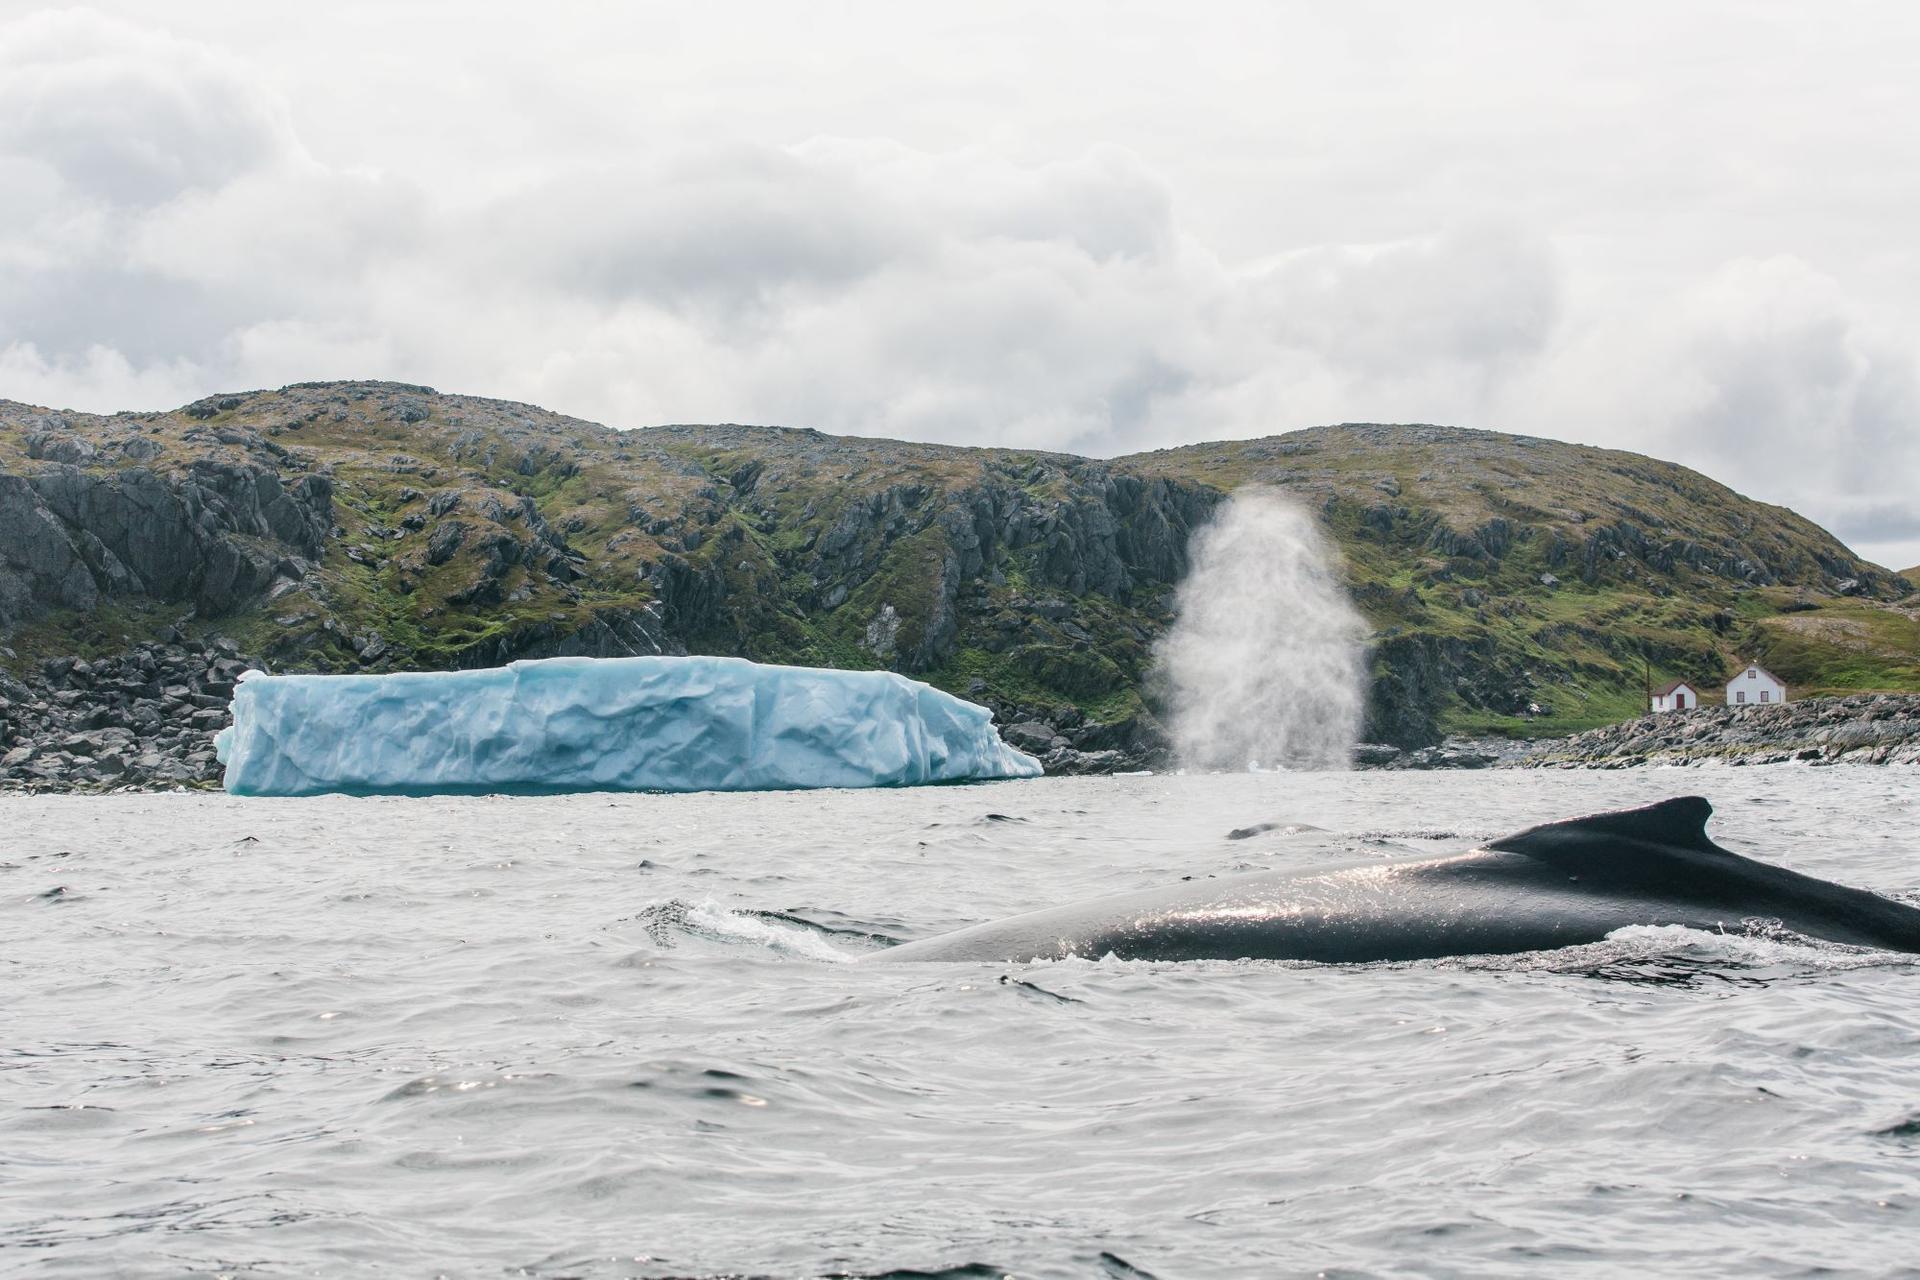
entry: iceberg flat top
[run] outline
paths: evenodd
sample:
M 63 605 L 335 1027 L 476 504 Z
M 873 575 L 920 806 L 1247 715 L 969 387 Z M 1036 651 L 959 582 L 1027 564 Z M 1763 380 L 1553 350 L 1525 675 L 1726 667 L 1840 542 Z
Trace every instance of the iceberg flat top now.
M 620 790 L 698 791 L 887 786 L 1038 776 L 1041 764 L 998 738 L 988 710 L 894 673 L 787 667 L 714 656 L 528 659 L 493 669 L 372 675 L 244 675 L 232 698 L 233 723 L 215 742 L 228 790 L 242 795 L 520 793 Z

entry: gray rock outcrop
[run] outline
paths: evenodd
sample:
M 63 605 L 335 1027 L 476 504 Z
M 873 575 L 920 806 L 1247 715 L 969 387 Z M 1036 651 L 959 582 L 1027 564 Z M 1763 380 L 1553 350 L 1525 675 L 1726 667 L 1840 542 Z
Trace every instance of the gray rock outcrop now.
M 143 467 L 98 472 L 60 461 L 27 475 L 0 473 L 0 632 L 51 606 L 90 610 L 104 599 L 144 596 L 158 601 L 191 603 L 208 616 L 223 615 L 265 594 L 279 577 L 299 579 L 320 556 L 333 521 L 331 481 L 322 474 L 307 474 L 289 484 L 268 467 L 198 458 L 183 473 L 169 477 Z
M 1813 698 L 1777 705 L 1718 706 L 1657 714 L 1583 733 L 1543 747 L 1520 763 L 1531 767 L 1620 768 L 1643 764 L 1689 764 L 1720 760 L 1732 764 L 1774 763 L 1797 760 L 1820 763 L 1920 764 L 1920 694 L 1867 694 L 1833 698 Z

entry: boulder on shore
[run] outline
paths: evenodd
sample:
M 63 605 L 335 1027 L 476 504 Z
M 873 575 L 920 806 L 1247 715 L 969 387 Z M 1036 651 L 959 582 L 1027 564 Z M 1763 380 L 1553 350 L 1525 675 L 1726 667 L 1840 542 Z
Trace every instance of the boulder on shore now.
M 1843 697 L 1813 698 L 1773 705 L 1717 706 L 1654 714 L 1593 730 L 1547 745 L 1519 763 L 1529 767 L 1616 768 L 1629 763 L 1692 764 L 1716 759 L 1733 764 L 1775 763 L 1796 760 L 1812 763 L 1920 764 L 1920 694 L 1861 694 Z

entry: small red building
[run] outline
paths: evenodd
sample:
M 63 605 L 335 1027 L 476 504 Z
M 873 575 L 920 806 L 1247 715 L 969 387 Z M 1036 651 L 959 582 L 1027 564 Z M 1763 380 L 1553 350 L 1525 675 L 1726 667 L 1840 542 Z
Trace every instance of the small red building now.
M 1650 713 L 1685 710 L 1698 708 L 1700 704 L 1700 695 L 1690 683 L 1683 680 L 1674 680 L 1651 694 L 1649 709 Z

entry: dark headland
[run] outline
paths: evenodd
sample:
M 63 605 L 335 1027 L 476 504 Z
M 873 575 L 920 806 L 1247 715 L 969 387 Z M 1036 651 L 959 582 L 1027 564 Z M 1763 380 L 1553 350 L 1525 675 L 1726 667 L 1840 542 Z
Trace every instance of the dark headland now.
M 1915 578 L 1863 562 L 1819 526 L 1788 510 L 1750 500 L 1690 469 L 1629 453 L 1467 429 L 1418 425 L 1346 425 L 1099 460 L 1026 450 L 947 447 L 748 426 L 669 426 L 622 432 L 521 404 L 349 381 L 212 397 L 170 412 L 94 415 L 0 402 L 0 786 L 213 781 L 210 744 L 235 673 L 252 661 L 286 672 L 473 667 L 554 654 L 713 653 L 808 665 L 892 668 L 992 707 L 1009 738 L 1061 771 L 1103 771 L 1160 763 L 1165 744 L 1151 682 L 1153 643 L 1168 624 L 1191 533 L 1239 485 L 1274 485 L 1314 512 L 1343 555 L 1351 593 L 1373 628 L 1367 740 L 1411 754 L 1453 735 L 1544 740 L 1636 719 L 1648 673 L 1716 687 L 1744 660 L 1759 659 L 1806 697 L 1920 691 L 1920 605 Z M 1590 737 L 1554 750 L 1565 759 L 1602 746 Z

